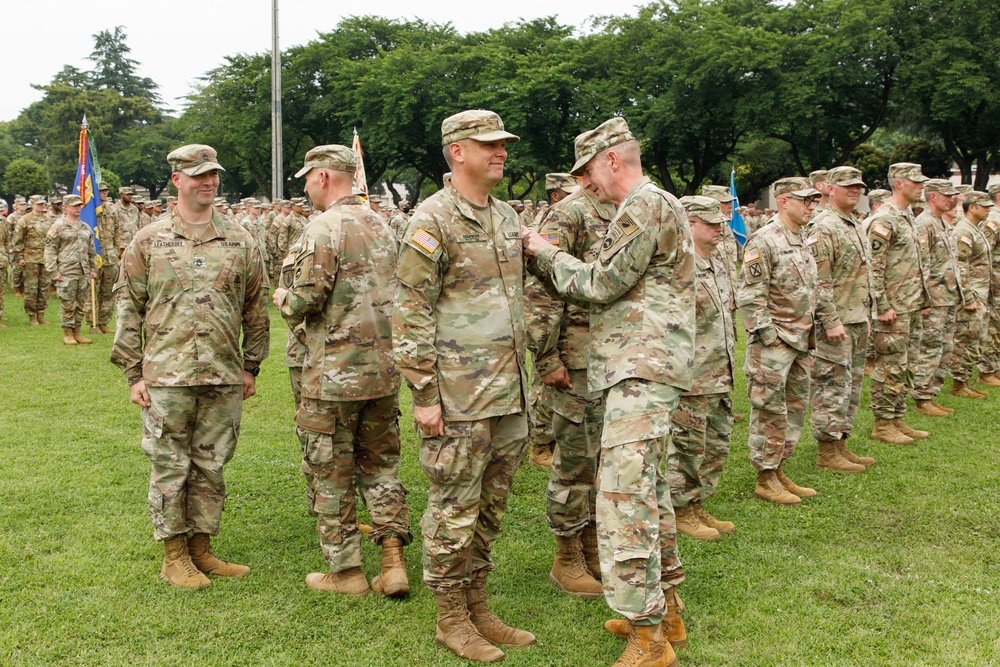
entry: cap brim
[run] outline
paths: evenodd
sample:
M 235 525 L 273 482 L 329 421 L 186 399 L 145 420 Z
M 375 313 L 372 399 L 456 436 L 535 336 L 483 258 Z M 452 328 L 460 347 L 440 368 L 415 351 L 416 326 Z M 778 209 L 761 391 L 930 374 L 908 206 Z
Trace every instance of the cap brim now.
M 180 172 L 190 176 L 197 176 L 212 171 L 226 171 L 223 167 L 217 163 L 213 162 L 207 162 L 191 168 L 179 170 Z
M 910 180 L 916 182 L 924 182 L 928 180 L 930 180 L 927 176 L 921 175 L 917 176 L 911 177 L 906 177 Z
M 575 176 L 579 176 L 582 170 L 598 153 L 587 153 L 576 161 L 570 171 L 571 174 Z
M 699 214 L 692 217 L 697 217 L 703 221 L 710 224 L 723 224 L 728 222 L 728 218 L 724 215 L 720 213 L 721 214 L 707 214 Z
M 839 185 L 845 187 L 847 187 L 855 185 L 859 185 L 867 187 L 867 184 L 863 180 L 859 179 L 851 179 L 844 182 L 839 183 L 835 183 L 835 185 Z
M 496 142 L 494 141 L 506 140 L 512 144 L 518 143 L 520 141 L 520 137 L 511 133 L 501 130 L 494 131 L 469 137 L 467 138 L 483 143 Z
M 821 196 L 821 193 L 817 190 L 813 188 L 808 188 L 801 190 L 795 191 L 791 191 L 788 193 L 798 197 L 806 198 L 811 197 Z

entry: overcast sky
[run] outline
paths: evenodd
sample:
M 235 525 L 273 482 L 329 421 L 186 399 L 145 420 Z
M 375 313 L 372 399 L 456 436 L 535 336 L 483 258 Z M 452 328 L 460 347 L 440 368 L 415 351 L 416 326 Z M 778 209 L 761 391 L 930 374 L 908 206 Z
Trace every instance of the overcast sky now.
M 125 26 L 132 58 L 142 63 L 138 73 L 157 82 L 166 105 L 178 110 L 197 77 L 222 63 L 225 55 L 270 51 L 271 38 L 271 0 L 173 0 L 163 3 L 144 3 L 133 0 L 93 0 L 86 2 L 63 0 L 5 0 L 0 19 L 3 33 L 0 42 L 5 64 L 0 71 L 0 121 L 10 120 L 42 95 L 30 84 L 45 84 L 66 64 L 85 70 L 93 65 L 85 58 L 92 50 L 94 33 L 120 25 Z M 562 24 L 583 28 L 594 15 L 633 13 L 638 0 L 627 0 L 617 7 L 597 0 L 507 0 L 503 3 L 482 5 L 459 0 L 383 1 L 361 4 L 311 0 L 279 0 L 281 49 L 311 41 L 320 32 L 331 30 L 343 16 L 371 14 L 397 18 L 418 18 L 437 23 L 451 22 L 460 32 L 481 31 L 514 21 L 555 15 Z

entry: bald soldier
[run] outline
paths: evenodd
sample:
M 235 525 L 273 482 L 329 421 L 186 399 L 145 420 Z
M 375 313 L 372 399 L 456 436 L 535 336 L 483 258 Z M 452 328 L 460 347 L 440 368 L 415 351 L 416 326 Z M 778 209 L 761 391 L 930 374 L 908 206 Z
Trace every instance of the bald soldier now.
M 679 615 L 680 601 L 675 589 L 685 579 L 677 550 L 675 520 L 668 483 L 663 473 L 672 417 L 682 392 L 692 387 L 695 321 L 695 277 L 694 248 L 686 214 L 676 198 L 657 187 L 643 175 L 639 145 L 623 118 L 614 118 L 576 137 L 573 173 L 582 177 L 582 185 L 602 202 L 619 206 L 595 261 L 586 264 L 526 229 L 525 251 L 536 258 L 530 270 L 563 296 L 590 303 L 591 347 L 588 360 L 588 391 L 604 393 L 605 407 L 596 507 L 600 560 L 606 603 L 625 618 L 609 620 L 605 627 L 628 641 L 616 667 L 633 667 L 675 664 L 672 642 L 686 644 L 686 634 Z
M 501 528 L 514 475 L 523 461 L 528 446 L 526 348 L 521 227 L 514 209 L 490 196 L 490 189 L 502 180 L 508 145 L 520 139 L 506 130 L 500 117 L 489 110 L 469 110 L 447 117 L 442 123 L 442 150 L 451 173 L 443 188 L 423 202 L 411 218 L 401 243 L 393 321 L 393 337 L 400 369 L 412 392 L 421 467 L 429 482 L 428 505 L 422 521 L 424 582 L 432 589 L 437 607 L 437 640 L 461 657 L 488 663 L 503 659 L 505 653 L 494 645 L 527 646 L 536 642 L 533 634 L 504 624 L 489 608 L 485 588 L 489 574 L 495 567 L 490 554 Z
M 550 574 L 550 580 L 566 593 L 589 599 L 603 597 L 596 527 L 596 475 L 604 413 L 603 393 L 588 390 L 587 357 L 590 345 L 589 312 L 584 305 L 552 298 L 538 279 L 532 276 L 526 281 L 529 344 L 533 353 L 533 372 L 540 380 L 540 397 L 534 416 L 540 421 L 531 433 L 535 443 L 541 434 L 554 439 L 546 503 L 547 520 L 557 542 L 557 552 Z M 547 174 L 546 187 L 553 204 L 541 221 L 538 232 L 548 242 L 583 261 L 595 261 L 615 210 L 610 204 L 602 204 L 570 174 Z
M 244 400 L 256 394 L 256 377 L 269 349 L 268 284 L 262 257 L 250 233 L 227 221 L 211 209 L 222 169 L 214 149 L 205 145 L 185 145 L 167 155 L 179 203 L 171 214 L 141 229 L 125 251 L 115 286 L 119 320 L 110 360 L 125 372 L 132 402 L 142 407 L 143 450 L 152 464 L 148 501 L 156 541 L 163 541 L 165 555 L 160 577 L 175 587 L 198 588 L 212 584 L 205 574 L 238 578 L 250 572 L 248 567 L 223 561 L 212 552 L 210 539 L 218 534 L 226 492 L 222 468 L 233 456 L 239 435 Z

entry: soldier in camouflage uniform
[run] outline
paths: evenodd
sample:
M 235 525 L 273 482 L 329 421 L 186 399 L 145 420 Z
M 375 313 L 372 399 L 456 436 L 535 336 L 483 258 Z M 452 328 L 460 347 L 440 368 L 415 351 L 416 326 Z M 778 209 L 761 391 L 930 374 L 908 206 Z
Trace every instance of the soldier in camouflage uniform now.
M 810 172 L 809 177 L 808 176 L 811 187 L 820 193 L 820 199 L 814 211 L 810 222 L 804 231 L 807 237 L 812 234 L 812 228 L 816 221 L 826 214 L 830 209 L 830 199 L 832 192 L 832 186 L 829 181 L 829 170 L 820 169 Z
M 4 315 L 4 303 L 8 280 L 9 255 L 11 248 L 11 236 L 7 219 L 3 214 L 6 210 L 5 202 L 0 199 L 0 329 L 8 328 L 2 322 L 7 319 Z
M 529 345 L 533 355 L 533 375 L 539 379 L 540 395 L 532 417 L 539 421 L 532 426 L 533 444 L 548 438 L 556 444 L 551 456 L 546 506 L 548 523 L 555 536 L 557 551 L 549 578 L 565 592 L 587 599 L 603 597 L 596 527 L 596 475 L 604 413 L 603 394 L 587 389 L 587 356 L 590 345 L 588 309 L 582 305 L 553 298 L 536 277 L 529 277 L 526 282 Z M 546 174 L 546 188 L 551 198 L 559 197 L 541 221 L 538 234 L 554 245 L 587 263 L 596 259 L 609 224 L 615 213 L 613 206 L 602 204 L 590 193 L 580 188 L 576 178 L 568 174 Z
M 91 324 L 91 333 L 113 333 L 114 329 L 109 326 L 112 317 L 113 303 L 112 291 L 117 274 L 120 256 L 126 246 L 125 235 L 120 227 L 119 217 L 110 210 L 111 206 L 108 202 L 109 186 L 102 182 L 98 188 L 103 208 L 97 217 L 97 234 L 101 247 L 101 255 L 99 259 L 95 288 L 95 296 L 97 304 L 97 328 L 93 326 L 94 319 L 88 298 L 88 320 Z
M 749 439 L 750 461 L 758 473 L 754 494 L 767 501 L 789 505 L 801 503 L 801 497 L 814 495 L 811 489 L 797 486 L 788 479 L 780 465 L 793 454 L 803 429 L 809 394 L 811 362 L 809 353 L 813 345 L 817 277 L 815 261 L 808 247 L 817 241 L 814 236 L 803 238 L 800 231 L 808 223 L 820 195 L 804 178 L 784 178 L 772 185 L 780 207 L 776 224 L 769 225 L 750 238 L 746 244 L 736 298 L 748 338 L 744 369 L 751 406 Z
M 401 241 L 402 236 L 409 222 L 409 214 L 412 207 L 409 201 L 405 199 L 400 201 L 398 212 L 391 217 L 390 221 L 390 225 L 393 231 L 396 236 L 397 240 Z
M 964 300 L 961 286 L 958 281 L 955 242 L 949 225 L 942 218 L 942 214 L 952 211 L 958 203 L 958 192 L 947 179 L 931 179 L 923 183 L 927 207 L 915 220 L 918 241 L 923 258 L 924 280 L 930 305 L 921 311 L 922 331 L 911 366 L 913 370 L 913 389 L 911 393 L 915 401 L 917 412 L 934 417 L 945 417 L 954 411 L 934 401 L 941 389 L 950 363 L 958 313 Z
M 693 242 L 686 215 L 678 200 L 643 176 L 639 145 L 623 118 L 614 118 L 575 139 L 576 162 L 571 173 L 582 176 L 583 185 L 602 202 L 619 206 L 595 262 L 583 263 L 529 230 L 525 244 L 527 252 L 536 257 L 531 270 L 561 295 L 591 303 L 590 320 L 591 342 L 587 376 L 589 392 L 604 392 L 605 408 L 596 507 L 600 560 L 606 602 L 627 619 L 607 621 L 606 628 L 629 639 L 617 667 L 674 664 L 673 641 L 682 646 L 686 640 L 676 588 L 685 579 L 677 551 L 675 519 L 667 480 L 663 474 L 671 420 L 682 392 L 692 387 L 695 320 L 695 270 Z
M 240 577 L 250 569 L 219 559 L 211 550 L 210 535 L 217 535 L 226 494 L 222 468 L 233 456 L 239 435 L 243 401 L 255 394 L 260 363 L 268 355 L 269 333 L 266 274 L 260 252 L 250 234 L 212 211 L 211 202 L 218 187 L 220 169 L 214 148 L 202 145 L 186 145 L 167 155 L 179 201 L 173 213 L 140 231 L 126 249 L 114 289 L 118 304 L 117 329 L 110 360 L 125 372 L 132 402 L 142 406 L 143 450 L 153 464 L 148 499 L 156 539 L 164 542 L 165 557 L 160 576 L 174 586 L 197 588 L 211 584 L 205 574 Z
M 987 386 L 1000 387 L 1000 212 L 997 207 L 1000 197 L 1000 183 L 989 186 L 988 191 L 994 204 L 985 220 L 979 226 L 986 239 L 991 252 L 991 290 L 989 302 L 989 310 L 986 335 L 984 335 L 979 364 L 979 382 Z
M 282 262 L 287 255 L 281 255 L 278 246 L 278 236 L 285 217 L 291 213 L 291 202 L 288 200 L 279 200 L 277 203 L 279 207 L 278 212 L 272 220 L 267 230 L 266 245 L 266 254 L 270 259 L 269 270 L 269 274 L 276 282 L 281 266 Z
M 68 345 L 91 344 L 91 340 L 82 336 L 81 329 L 86 313 L 90 311 L 90 281 L 97 276 L 98 265 L 92 230 L 79 216 L 83 201 L 78 195 L 67 195 L 65 202 L 65 214 L 54 222 L 46 236 L 44 254 L 45 271 L 51 276 L 61 303 L 61 326 L 64 332 L 63 342 Z
M 13 246 L 20 220 L 27 214 L 28 210 L 26 200 L 19 196 L 14 198 L 14 212 L 8 217 L 7 222 L 9 229 L 9 240 L 8 255 L 12 266 L 11 273 L 11 283 L 16 296 L 20 297 L 24 297 L 23 267 L 17 260 L 14 254 Z
M 278 255 L 281 260 L 288 256 L 289 248 L 297 242 L 306 227 L 307 221 L 303 214 L 303 206 L 305 202 L 303 198 L 296 198 L 291 201 L 291 212 L 284 217 L 280 225 L 275 243 Z
M 519 139 L 505 130 L 498 114 L 478 109 L 453 115 L 442 122 L 442 147 L 453 176 L 414 212 L 403 238 L 397 272 L 398 284 L 394 310 L 393 335 L 400 367 L 413 396 L 422 470 L 429 480 L 428 506 L 422 520 L 424 582 L 433 590 L 438 609 L 437 638 L 459 656 L 487 662 L 503 659 L 503 652 L 489 643 L 522 646 L 535 643 L 533 634 L 507 626 L 488 609 L 485 588 L 487 576 L 494 567 L 490 554 L 501 527 L 513 478 L 527 451 L 527 388 L 521 228 L 513 209 L 489 196 L 490 189 L 502 179 L 507 145 Z
M 393 358 L 391 315 L 397 242 L 389 226 L 350 192 L 357 161 L 352 150 L 344 146 L 328 145 L 310 149 L 296 178 L 305 176 L 307 194 L 323 213 L 308 225 L 301 239 L 294 242 L 296 253 L 283 262 L 282 283 L 274 292 L 274 304 L 307 349 L 302 376 L 302 398 L 296 414 L 297 432 L 303 448 L 303 470 L 311 488 L 320 541 L 331 571 L 311 574 L 305 579 L 310 589 L 363 595 L 370 589 L 361 568 L 361 543 L 355 514 L 354 477 L 366 499 L 375 529 L 370 538 L 382 547 L 382 571 L 371 583 L 376 592 L 399 598 L 409 594 L 402 548 L 412 541 L 404 488 L 398 477 L 400 445 L 397 417 L 399 377 Z M 331 337 L 333 329 L 344 334 Z
M 957 219 L 951 231 L 956 243 L 959 277 L 965 293 L 965 302 L 957 316 L 958 320 L 950 369 L 952 377 L 952 395 L 967 398 L 982 398 L 988 394 L 977 390 L 970 382 L 980 358 L 983 343 L 986 338 L 991 284 L 991 251 L 986 237 L 979 227 L 986 220 L 994 205 L 988 194 L 984 192 L 973 191 L 963 196 L 963 206 L 965 215 Z
M 905 423 L 906 398 L 913 385 L 911 359 L 916 357 L 922 329 L 921 310 L 929 305 L 925 288 L 920 243 L 909 206 L 919 200 L 926 177 L 922 175 L 920 165 L 912 163 L 896 163 L 890 166 L 888 175 L 893 194 L 889 202 L 880 208 L 867 225 L 871 257 L 872 292 L 877 318 L 873 323 L 875 355 L 871 387 L 871 406 L 875 421 L 871 438 L 892 444 L 913 444 L 914 439 L 928 438 L 928 432 L 914 429 Z
M 139 229 L 140 209 L 133 203 L 134 195 L 134 190 L 130 187 L 121 187 L 118 192 L 119 196 L 119 200 L 112 208 L 112 213 L 118 217 L 120 230 L 124 237 L 125 246 L 134 238 Z
M 718 540 L 721 533 L 732 533 L 736 528 L 732 522 L 718 520 L 703 508 L 703 503 L 715 493 L 729 450 L 734 417 L 730 394 L 733 388 L 735 335 L 731 305 L 734 300 L 729 268 L 723 255 L 714 251 L 724 242 L 723 228 L 728 226 L 728 218 L 721 210 L 720 202 L 713 197 L 699 196 L 681 198 L 690 223 L 696 252 L 696 311 L 695 352 L 692 388 L 681 395 L 679 406 L 672 419 L 672 432 L 667 459 L 666 476 L 670 486 L 678 532 L 703 540 Z
M 13 246 L 16 263 L 21 267 L 23 273 L 24 307 L 31 325 L 48 324 L 43 315 L 48 305 L 51 282 L 50 274 L 45 270 L 44 261 L 45 238 L 53 222 L 46 216 L 44 197 L 34 194 L 30 199 L 32 211 L 19 220 L 17 224 Z
M 853 212 L 865 185 L 860 172 L 852 166 L 835 167 L 826 173 L 826 186 L 831 195 L 825 214 L 813 217 L 808 227 L 816 242 L 809 245 L 816 260 L 817 291 L 816 300 L 816 344 L 811 375 L 812 433 L 816 441 L 816 466 L 843 472 L 861 472 L 876 459 L 855 454 L 847 446 L 860 403 L 868 341 L 871 309 L 871 257 L 863 224 Z

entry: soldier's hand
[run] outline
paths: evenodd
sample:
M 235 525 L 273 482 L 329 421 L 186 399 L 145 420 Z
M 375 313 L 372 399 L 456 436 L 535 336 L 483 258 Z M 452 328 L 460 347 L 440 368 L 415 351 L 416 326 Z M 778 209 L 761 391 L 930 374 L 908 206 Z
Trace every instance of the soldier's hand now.
M 276 288 L 272 299 L 275 306 L 280 308 L 284 296 L 287 292 L 287 290 L 280 288 Z
M 25 267 L 25 260 L 21 259 L 19 259 L 18 262 L 19 265 L 23 267 L 24 265 Z
M 53 275 L 52 280 L 54 282 L 59 282 L 63 281 L 61 275 L 57 273 L 58 274 Z
M 540 236 L 540 235 L 524 226 L 522 226 L 522 239 L 524 251 L 528 256 L 533 257 L 537 256 L 540 251 L 551 244 Z
M 421 432 L 427 437 L 444 436 L 442 410 L 441 403 L 434 404 L 436 405 L 422 407 L 414 405 L 413 410 L 414 418 Z
M 243 399 L 245 400 L 255 395 L 256 393 L 256 378 L 251 374 L 244 371 L 243 376 Z
M 826 335 L 830 342 L 837 343 L 843 342 L 846 338 L 846 327 L 842 324 L 826 331 Z
M 894 322 L 896 318 L 896 312 L 891 308 L 883 314 L 878 315 L 878 320 L 883 323 L 890 324 Z
M 971 312 L 974 312 L 978 310 L 978 302 L 973 300 L 964 306 L 964 310 Z
M 96 279 L 97 275 L 96 272 L 90 272 L 90 279 Z
M 144 381 L 140 381 L 130 387 L 130 398 L 131 402 L 145 408 L 151 407 L 151 400 Z
M 561 366 L 560 368 L 553 372 L 542 377 L 540 381 L 547 386 L 559 389 L 572 389 L 573 385 L 568 370 L 565 366 Z

